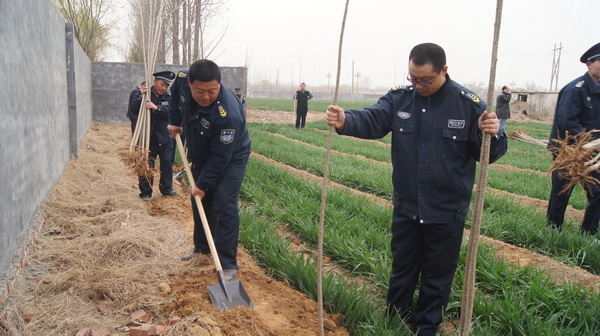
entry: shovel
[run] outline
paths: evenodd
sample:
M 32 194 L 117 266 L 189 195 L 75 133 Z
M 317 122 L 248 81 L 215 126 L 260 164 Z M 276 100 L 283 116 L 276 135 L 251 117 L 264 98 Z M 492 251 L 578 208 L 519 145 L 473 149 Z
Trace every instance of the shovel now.
M 209 295 L 215 309 L 221 311 L 228 310 L 237 306 L 243 306 L 255 309 L 255 306 L 249 297 L 240 280 L 226 281 L 224 277 L 223 271 L 214 242 L 212 237 L 210 228 L 199 196 L 193 196 L 202 222 L 203 227 L 219 279 L 219 283 L 208 287 Z M 181 155 L 184 167 L 191 186 L 196 186 L 186 155 Z M 180 153 L 186 153 L 183 146 L 180 135 L 176 134 L 177 145 Z

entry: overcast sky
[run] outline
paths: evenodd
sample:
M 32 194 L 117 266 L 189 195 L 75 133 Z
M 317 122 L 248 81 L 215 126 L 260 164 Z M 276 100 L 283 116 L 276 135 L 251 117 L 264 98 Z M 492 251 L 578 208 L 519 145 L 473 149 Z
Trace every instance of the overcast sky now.
M 341 84 L 352 84 L 352 65 L 354 61 L 354 74 L 360 73 L 359 81 L 371 81 L 371 87 L 389 87 L 406 83 L 408 55 L 414 45 L 424 42 L 434 42 L 445 48 L 450 77 L 461 83 L 488 83 L 489 79 L 496 4 L 495 0 L 411 0 L 350 0 L 343 43 Z M 327 73 L 331 74 L 330 85 L 334 86 L 337 67 L 338 47 L 345 0 L 309 0 L 297 1 L 275 0 L 226 0 L 227 10 L 221 19 L 228 31 L 213 59 L 221 66 L 249 66 L 249 81 L 265 79 L 282 83 L 306 82 L 308 86 L 328 83 Z M 525 87 L 528 81 L 549 90 L 552 71 L 554 48 L 562 43 L 558 84 L 559 88 L 586 71 L 586 66 L 578 61 L 581 54 L 600 40 L 597 26 L 600 13 L 600 0 L 504 0 L 498 55 L 496 83 Z M 121 36 L 126 34 L 126 10 L 121 10 Z M 122 61 L 122 56 L 113 52 L 108 61 Z M 209 28 L 215 31 L 220 29 L 214 26 Z

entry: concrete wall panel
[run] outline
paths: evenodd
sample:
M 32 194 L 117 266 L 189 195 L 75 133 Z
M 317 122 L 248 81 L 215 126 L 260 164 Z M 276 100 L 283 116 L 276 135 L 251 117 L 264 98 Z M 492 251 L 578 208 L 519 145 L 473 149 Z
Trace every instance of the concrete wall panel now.
M 79 144 L 87 132 L 92 122 L 91 99 L 91 63 L 83 50 L 77 42 L 75 38 L 72 24 L 67 23 L 65 28 L 66 32 L 66 51 L 67 75 L 69 106 L 70 147 L 71 153 L 74 157 L 78 157 L 79 151 Z
M 0 124 L 0 168 L 2 175 L 0 181 L 0 237 L 0 275 L 11 260 L 16 248 L 28 230 L 40 206 L 59 177 L 69 156 L 69 138 L 66 79 L 64 22 L 50 0 L 28 0 L 12 1 L 0 0 L 0 81 L 6 84 L 0 92 L 0 104 L 2 120 Z
M 77 107 L 77 114 L 78 120 L 76 132 L 77 132 L 77 144 L 79 144 L 86 134 L 92 123 L 92 98 L 91 75 L 91 62 L 79 44 L 75 42 L 75 60 Z

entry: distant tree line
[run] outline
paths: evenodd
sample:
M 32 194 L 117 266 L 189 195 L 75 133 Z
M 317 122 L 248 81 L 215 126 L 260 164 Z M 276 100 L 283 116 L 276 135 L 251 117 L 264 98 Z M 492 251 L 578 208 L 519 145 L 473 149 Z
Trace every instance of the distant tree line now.
M 152 5 L 162 1 L 166 1 L 162 27 L 156 63 L 191 64 L 194 60 L 202 58 L 214 58 L 219 55 L 212 55 L 227 31 L 228 26 L 223 20 L 219 20 L 224 12 L 226 0 L 128 0 L 131 8 L 131 29 L 129 47 L 125 56 L 126 61 L 143 63 L 142 38 L 149 35 L 142 31 L 151 26 L 147 20 L 157 20 L 156 14 L 152 17 L 142 17 L 142 6 L 157 7 Z M 75 36 L 84 51 L 92 61 L 100 61 L 111 46 L 109 38 L 111 30 L 115 28 L 116 22 L 109 17 L 112 0 L 52 0 L 65 21 L 73 24 Z

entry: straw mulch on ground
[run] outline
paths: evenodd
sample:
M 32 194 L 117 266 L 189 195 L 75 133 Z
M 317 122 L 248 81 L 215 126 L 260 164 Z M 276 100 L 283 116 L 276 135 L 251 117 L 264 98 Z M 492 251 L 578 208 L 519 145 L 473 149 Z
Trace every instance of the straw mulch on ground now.
M 129 335 L 128 328 L 140 324 L 130 320 L 131 313 L 143 308 L 152 319 L 148 323 L 166 325 L 173 316 L 181 317 L 180 321 L 168 330 L 167 335 L 317 335 L 317 306 L 314 301 L 285 284 L 267 277 L 242 248 L 239 253 L 240 279 L 256 306 L 256 310 L 240 307 L 221 313 L 214 309 L 208 295 L 207 287 L 219 283 L 211 260 L 208 256 L 201 256 L 189 262 L 180 262 L 179 257 L 191 250 L 193 222 L 188 196 L 162 197 L 156 185 L 152 200 L 145 202 L 138 197 L 137 177 L 125 163 L 131 134 L 128 124 L 97 124 L 93 125 L 81 145 L 80 158 L 71 160 L 44 205 L 39 226 L 31 233 L 26 245 L 15 259 L 16 265 L 23 260 L 0 313 L 0 335 L 74 335 L 83 328 L 106 328 L 114 335 Z M 344 328 L 335 326 L 328 335 L 348 335 Z M 187 191 L 176 181 L 175 187 L 182 195 Z

